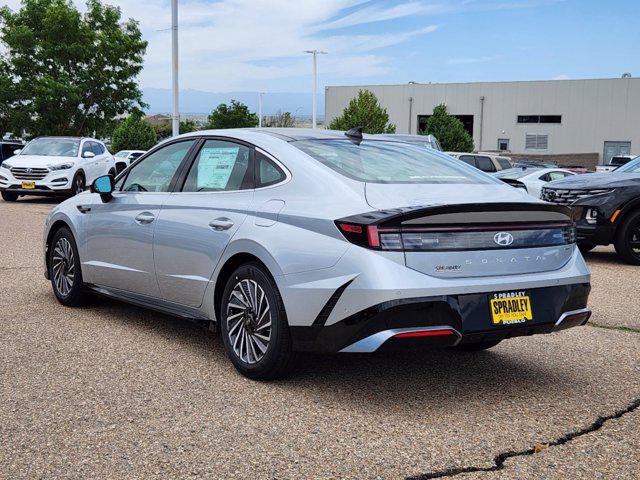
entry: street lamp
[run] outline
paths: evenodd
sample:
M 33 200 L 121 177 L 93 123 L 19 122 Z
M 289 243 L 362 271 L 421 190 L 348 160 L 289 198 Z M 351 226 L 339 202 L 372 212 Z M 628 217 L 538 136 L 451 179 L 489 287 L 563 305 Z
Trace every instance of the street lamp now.
M 259 92 L 259 123 L 258 128 L 262 128 L 263 106 L 263 96 L 265 92 Z
M 321 51 L 313 49 L 315 50 L 306 50 L 305 53 L 313 54 L 313 91 L 312 114 L 312 127 L 314 130 L 317 126 L 316 118 L 317 114 L 317 92 L 317 54 L 327 54 L 328 52 Z
M 172 118 L 172 135 L 175 136 L 179 135 L 179 101 L 178 78 L 178 9 L 177 0 L 172 0 L 171 4 L 172 16 L 172 98 L 173 107 Z

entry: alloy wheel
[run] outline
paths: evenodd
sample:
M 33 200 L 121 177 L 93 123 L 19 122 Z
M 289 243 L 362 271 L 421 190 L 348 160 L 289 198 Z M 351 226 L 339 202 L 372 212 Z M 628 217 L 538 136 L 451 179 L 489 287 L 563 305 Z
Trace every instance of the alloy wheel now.
M 59 294 L 65 297 L 69 294 L 73 287 L 75 274 L 75 260 L 73 250 L 71 244 L 65 237 L 59 239 L 54 248 L 52 259 L 52 274 L 55 286 Z
M 629 246 L 635 257 L 640 258 L 640 222 L 637 222 L 631 229 L 629 233 L 630 234 L 629 241 Z
M 254 279 L 243 279 L 235 285 L 229 296 L 226 315 L 227 329 L 229 341 L 236 356 L 244 362 L 250 364 L 254 364 L 260 361 L 267 351 L 271 338 L 272 326 L 270 306 L 266 295 L 263 289 Z

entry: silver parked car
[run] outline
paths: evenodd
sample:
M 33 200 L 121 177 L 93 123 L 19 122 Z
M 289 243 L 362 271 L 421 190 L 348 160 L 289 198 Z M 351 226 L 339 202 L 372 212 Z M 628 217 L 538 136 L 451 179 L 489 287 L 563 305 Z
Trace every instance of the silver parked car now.
M 80 305 L 87 290 L 189 319 L 216 322 L 229 357 L 239 371 L 251 378 L 266 379 L 285 375 L 299 352 L 369 352 L 416 343 L 468 350 L 483 350 L 513 336 L 552 332 L 587 322 L 590 274 L 575 243 L 574 227 L 567 207 L 548 204 L 442 153 L 406 143 L 366 136 L 356 129 L 345 132 L 296 129 L 240 129 L 196 132 L 172 139 L 153 148 L 116 178 L 104 176 L 92 183 L 91 190 L 59 204 L 47 218 L 44 240 L 46 274 L 60 303 L 71 306 Z

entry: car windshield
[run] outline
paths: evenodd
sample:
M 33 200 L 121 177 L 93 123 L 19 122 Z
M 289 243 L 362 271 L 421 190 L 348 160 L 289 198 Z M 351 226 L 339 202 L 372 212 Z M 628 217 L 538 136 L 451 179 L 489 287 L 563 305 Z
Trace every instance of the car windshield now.
M 57 156 L 72 157 L 77 157 L 80 143 L 80 139 L 58 138 L 39 138 L 33 140 L 27 144 L 21 152 L 21 155 Z
M 612 157 L 611 161 L 610 161 L 609 165 L 614 166 L 619 166 L 624 165 L 632 160 L 628 157 Z
M 511 168 L 497 172 L 494 176 L 498 178 L 507 179 L 518 179 L 528 175 L 539 169 L 531 168 Z
M 616 169 L 613 173 L 619 173 L 623 172 L 630 173 L 640 173 L 640 156 L 637 156 L 632 160 L 625 165 Z
M 337 172 L 350 178 L 364 182 L 383 183 L 464 184 L 489 184 L 494 182 L 493 178 L 462 162 L 432 150 L 402 142 L 367 140 L 358 143 L 346 140 L 303 140 L 292 142 L 291 144 Z

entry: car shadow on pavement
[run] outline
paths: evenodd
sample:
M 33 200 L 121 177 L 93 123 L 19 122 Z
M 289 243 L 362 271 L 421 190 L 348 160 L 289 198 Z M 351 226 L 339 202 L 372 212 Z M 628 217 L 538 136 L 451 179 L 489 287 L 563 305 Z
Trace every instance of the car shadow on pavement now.
M 428 400 L 432 407 L 439 401 L 444 405 L 450 404 L 453 398 L 457 402 L 498 403 L 506 398 L 512 401 L 526 401 L 546 394 L 551 390 L 572 390 L 580 380 L 570 376 L 565 376 L 557 364 L 535 361 L 536 356 L 522 355 L 501 345 L 489 351 L 470 353 L 457 352 L 450 349 L 426 349 L 412 348 L 408 351 L 360 354 L 301 355 L 291 377 L 270 383 L 256 383 L 256 388 L 272 388 L 297 394 L 312 395 L 318 400 L 337 402 L 355 409 L 371 409 L 375 404 L 381 408 L 397 408 L 398 402 L 408 403 L 418 410 L 424 407 L 424 402 Z M 222 383 L 245 381 L 232 367 L 225 353 L 219 336 L 194 323 L 100 297 L 93 306 L 101 318 L 126 323 L 127 328 L 139 329 L 152 336 L 159 335 L 200 358 L 203 365 L 214 362 L 221 375 L 231 376 Z M 544 341 L 546 336 L 525 341 Z M 364 397 L 368 403 L 361 403 Z

